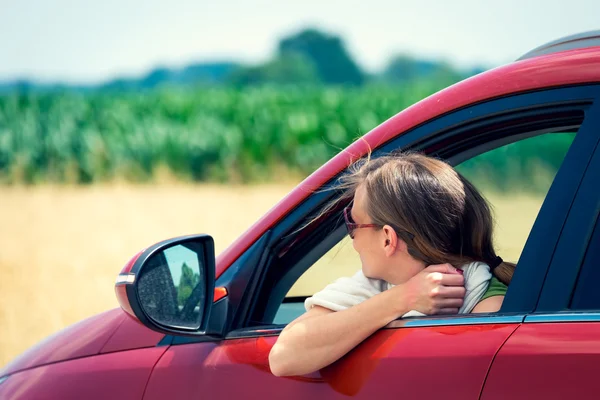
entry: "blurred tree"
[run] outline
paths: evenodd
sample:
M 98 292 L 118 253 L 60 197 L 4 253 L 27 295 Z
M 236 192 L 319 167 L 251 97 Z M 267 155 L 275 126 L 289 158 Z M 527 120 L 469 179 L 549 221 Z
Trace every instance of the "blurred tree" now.
M 191 64 L 181 69 L 172 69 L 165 67 L 161 67 L 153 69 L 141 78 L 126 78 L 122 77 L 111 80 L 102 84 L 100 87 L 104 89 L 115 90 L 130 90 L 151 89 L 163 85 L 179 85 L 183 86 L 192 85 L 218 84 L 223 82 L 230 73 L 238 67 L 238 64 L 231 62 L 210 62 L 206 63 L 201 63 Z
M 238 65 L 232 62 L 216 62 L 212 63 L 198 63 L 189 65 L 173 74 L 175 83 L 187 84 L 208 83 L 221 83 Z
M 406 82 L 417 78 L 420 74 L 419 67 L 417 63 L 417 60 L 410 56 L 406 55 L 398 55 L 391 60 L 382 75 L 385 80 L 391 82 Z
M 348 53 L 340 37 L 326 34 L 315 29 L 306 29 L 294 35 L 282 39 L 279 44 L 279 54 L 282 56 L 290 54 L 301 54 L 311 61 L 315 66 L 320 78 L 324 83 L 331 84 L 350 84 L 359 85 L 364 82 L 364 75 L 360 69 Z
M 178 302 L 179 306 L 183 306 L 187 300 L 190 296 L 193 290 L 199 281 L 199 275 L 194 273 L 192 269 L 184 262 L 182 266 L 182 271 L 179 285 L 178 290 Z
M 447 63 L 441 62 L 417 59 L 409 55 L 401 54 L 393 57 L 385 69 L 382 74 L 382 79 L 388 82 L 401 83 L 423 79 L 434 81 L 443 87 L 457 82 L 467 76 L 457 70 Z
M 237 86 L 241 86 L 266 83 L 281 84 L 306 84 L 319 83 L 320 79 L 314 64 L 302 54 L 295 54 L 291 53 L 281 55 L 275 59 L 265 64 L 252 67 L 242 67 L 238 68 L 231 73 L 228 79 L 229 82 Z
M 160 67 L 162 68 L 157 68 L 153 70 L 140 80 L 139 86 L 146 88 L 152 88 L 169 81 L 170 77 L 172 73 L 168 68 Z
M 457 70 L 449 64 L 445 62 L 440 62 L 434 70 L 432 74 L 432 79 L 444 86 L 448 86 L 460 81 L 466 77 L 465 74 Z

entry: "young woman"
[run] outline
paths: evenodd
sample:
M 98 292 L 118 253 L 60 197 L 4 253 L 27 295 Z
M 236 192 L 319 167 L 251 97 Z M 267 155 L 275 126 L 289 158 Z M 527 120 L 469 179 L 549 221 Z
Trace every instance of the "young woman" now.
M 492 240 L 493 222 L 489 206 L 473 185 L 443 161 L 416 153 L 403 153 L 357 163 L 341 185 L 347 194 L 335 202 L 352 199 L 351 205 L 344 210 L 347 229 L 361 260 L 362 270 L 350 278 L 341 278 L 305 301 L 306 313 L 285 327 L 270 353 L 269 360 L 272 373 L 278 376 L 299 375 L 316 371 L 336 361 L 377 330 L 400 317 L 423 315 L 498 311 L 515 266 L 502 261 L 495 253 Z

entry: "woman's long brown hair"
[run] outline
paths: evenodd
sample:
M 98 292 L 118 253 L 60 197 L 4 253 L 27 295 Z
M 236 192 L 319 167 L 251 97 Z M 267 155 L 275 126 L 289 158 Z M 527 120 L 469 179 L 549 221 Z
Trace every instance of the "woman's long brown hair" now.
M 493 220 L 490 208 L 486 200 L 472 184 L 448 164 L 440 160 L 417 153 L 400 153 L 373 159 L 367 158 L 354 163 L 350 168 L 350 173 L 342 178 L 339 188 L 344 189 L 344 195 L 334 203 L 353 197 L 356 188 L 360 185 L 364 185 L 367 193 L 367 213 L 375 224 L 392 226 L 402 240 L 406 242 L 409 254 L 429 265 L 434 264 L 450 263 L 456 267 L 475 261 L 484 262 L 491 266 L 497 264 L 498 259 L 493 246 Z M 493 274 L 504 284 L 509 284 L 516 264 L 503 262 L 493 269 Z M 331 209 L 333 204 L 326 208 Z

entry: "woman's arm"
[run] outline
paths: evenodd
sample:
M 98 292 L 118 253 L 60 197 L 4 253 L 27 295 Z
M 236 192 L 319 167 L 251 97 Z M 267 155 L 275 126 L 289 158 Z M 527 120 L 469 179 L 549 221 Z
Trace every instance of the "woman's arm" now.
M 471 312 L 474 313 L 487 313 L 496 312 L 500 310 L 503 301 L 505 296 L 501 295 L 489 297 L 479 302 L 474 308 Z
M 269 361 L 272 373 L 277 376 L 302 375 L 315 371 L 328 365 L 337 360 L 374 332 L 410 309 L 402 305 L 406 300 L 397 301 L 398 294 L 391 289 L 379 294 L 357 305 L 342 311 L 334 312 L 319 306 L 314 307 L 304 315 L 305 318 L 294 321 L 284 329 L 269 355 Z
M 406 283 L 392 288 L 376 295 L 355 306 L 336 312 L 317 306 L 291 323 L 282 331 L 269 356 L 270 369 L 275 376 L 303 375 L 318 370 L 336 361 L 377 330 L 411 310 L 417 310 L 427 314 L 448 314 L 457 313 L 465 293 L 463 277 L 449 264 L 427 267 Z
M 508 286 L 502 282 L 496 277 L 492 276 L 486 291 L 483 296 L 481 300 L 476 305 L 470 313 L 488 313 L 495 312 L 499 311 L 502 305 L 503 301 L 508 289 Z

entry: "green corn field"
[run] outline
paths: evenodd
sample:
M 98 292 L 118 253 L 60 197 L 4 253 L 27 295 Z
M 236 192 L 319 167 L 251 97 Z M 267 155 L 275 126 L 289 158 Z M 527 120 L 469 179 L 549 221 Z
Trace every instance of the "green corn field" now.
M 0 95 L 0 182 L 7 184 L 66 183 L 93 183 L 122 179 L 134 182 L 151 182 L 159 171 L 167 171 L 179 180 L 188 181 L 251 183 L 278 180 L 286 176 L 305 177 L 353 141 L 398 112 L 440 89 L 433 83 L 422 82 L 403 86 L 368 85 L 358 88 L 328 87 L 267 86 L 238 89 L 221 86 L 188 88 L 168 87 L 139 92 L 87 91 L 51 91 Z M 537 176 L 553 176 L 572 139 L 572 135 L 554 135 L 542 141 L 533 139 L 488 153 L 460 167 L 461 172 L 474 179 L 495 179 L 502 189 L 507 174 L 525 180 L 523 187 L 532 187 L 529 182 Z

